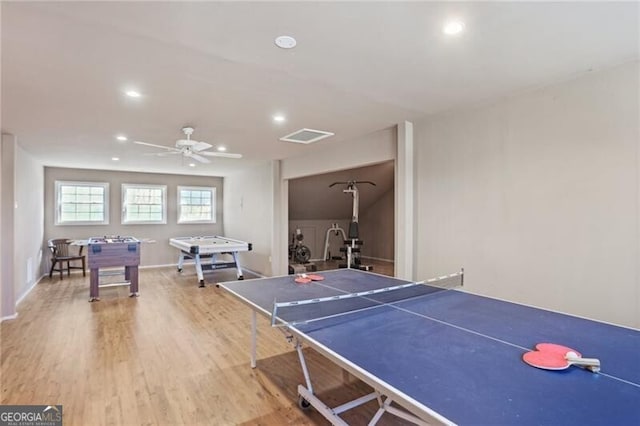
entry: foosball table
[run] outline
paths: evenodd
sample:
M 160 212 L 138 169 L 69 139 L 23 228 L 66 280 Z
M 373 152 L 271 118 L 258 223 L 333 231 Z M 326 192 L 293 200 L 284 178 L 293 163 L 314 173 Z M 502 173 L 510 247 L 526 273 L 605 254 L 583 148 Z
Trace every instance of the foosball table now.
M 102 237 L 93 237 L 88 240 L 87 261 L 90 272 L 90 302 L 99 301 L 99 288 L 116 286 L 129 285 L 130 289 L 130 297 L 138 297 L 138 267 L 140 263 L 140 241 L 133 237 L 109 236 Z M 110 267 L 124 267 L 124 281 L 122 282 L 107 284 L 100 284 L 99 279 L 101 274 L 100 269 Z M 105 271 L 102 275 L 109 275 L 122 274 L 122 272 Z

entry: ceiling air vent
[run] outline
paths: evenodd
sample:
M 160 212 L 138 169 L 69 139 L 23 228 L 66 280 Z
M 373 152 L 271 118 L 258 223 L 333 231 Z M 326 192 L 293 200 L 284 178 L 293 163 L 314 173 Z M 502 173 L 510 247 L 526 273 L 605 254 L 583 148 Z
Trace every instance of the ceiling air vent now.
M 302 129 L 280 138 L 281 141 L 294 142 L 294 143 L 309 144 L 334 135 L 334 133 L 304 128 Z

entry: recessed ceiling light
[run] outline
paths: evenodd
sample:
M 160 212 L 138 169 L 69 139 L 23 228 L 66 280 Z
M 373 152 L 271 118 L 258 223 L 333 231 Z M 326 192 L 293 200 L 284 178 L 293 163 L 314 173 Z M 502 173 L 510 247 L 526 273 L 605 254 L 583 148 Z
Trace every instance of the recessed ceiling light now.
M 136 98 L 137 98 L 141 97 L 141 93 L 137 91 L 133 90 L 129 90 L 124 93 L 129 97 Z
M 119 135 L 115 137 L 117 138 L 116 139 L 120 141 L 127 141 L 127 137 L 123 135 Z
M 190 168 L 191 167 L 195 167 L 197 165 L 194 163 L 189 163 Z
M 276 115 L 272 117 L 275 122 L 283 122 L 285 121 L 285 117 L 282 115 Z
M 224 146 L 218 146 L 217 149 L 217 151 L 224 152 L 228 149 Z
M 463 22 L 458 20 L 452 20 L 445 22 L 445 23 L 442 29 L 443 33 L 447 35 L 455 35 L 460 33 L 464 30 L 465 26 Z
M 280 36 L 275 39 L 275 44 L 279 47 L 283 49 L 290 49 L 295 47 L 297 43 L 295 39 L 291 36 L 283 35 L 284 36 Z
M 121 159 L 118 157 L 112 157 L 111 160 L 114 161 L 118 161 Z

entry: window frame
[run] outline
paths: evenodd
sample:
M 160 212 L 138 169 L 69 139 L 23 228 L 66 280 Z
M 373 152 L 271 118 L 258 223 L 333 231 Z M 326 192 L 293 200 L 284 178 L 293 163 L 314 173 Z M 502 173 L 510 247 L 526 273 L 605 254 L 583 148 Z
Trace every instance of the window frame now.
M 54 226 L 75 226 L 98 225 L 109 225 L 109 210 L 110 188 L 110 184 L 106 182 L 78 181 L 55 180 L 54 184 L 55 188 L 55 205 L 54 207 L 55 211 Z M 99 187 L 103 189 L 103 199 L 102 203 L 103 209 L 103 219 L 99 221 L 86 220 L 62 221 L 62 186 L 85 187 Z
M 177 224 L 213 224 L 217 223 L 216 211 L 217 205 L 216 201 L 217 191 L 217 187 L 184 185 L 179 185 L 177 188 Z M 211 219 L 207 220 L 188 220 L 182 219 L 182 206 L 183 208 L 181 192 L 184 190 L 195 191 L 207 191 L 211 193 Z
M 121 186 L 121 225 L 150 225 L 167 224 L 167 185 L 153 184 L 123 183 Z M 162 193 L 162 219 L 158 220 L 127 220 L 127 208 L 126 195 L 128 189 L 160 189 Z

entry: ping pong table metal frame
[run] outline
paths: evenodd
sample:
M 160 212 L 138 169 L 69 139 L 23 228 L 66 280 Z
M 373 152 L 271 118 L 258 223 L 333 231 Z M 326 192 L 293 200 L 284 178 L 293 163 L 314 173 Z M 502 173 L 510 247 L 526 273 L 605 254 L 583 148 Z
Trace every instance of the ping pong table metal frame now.
M 298 404 L 300 408 L 305 409 L 312 406 L 333 425 L 340 426 L 349 426 L 340 416 L 340 414 L 376 399 L 379 407 L 377 411 L 368 424 L 372 426 L 376 424 L 385 412 L 396 416 L 417 425 L 430 425 L 429 420 L 436 420 L 446 425 L 456 425 L 451 421 L 402 392 L 375 377 L 314 339 L 290 326 L 285 325 L 277 325 L 289 343 L 293 345 L 297 353 L 305 381 L 305 385 L 298 385 Z M 341 368 L 373 388 L 373 392 L 332 408 L 328 406 L 315 395 L 310 374 L 303 351 L 303 342 Z M 269 312 L 245 298 L 237 295 L 246 304 L 252 308 L 251 327 L 251 368 L 257 368 L 257 312 L 268 318 L 275 314 L 278 307 L 274 306 L 273 312 Z M 460 272 L 407 285 L 430 284 L 442 280 L 460 276 L 463 284 L 464 270 Z M 392 406 L 393 401 L 399 404 L 404 410 Z M 407 287 L 406 283 L 395 287 Z M 349 293 L 344 297 L 353 297 Z M 371 272 L 365 272 L 378 275 Z

